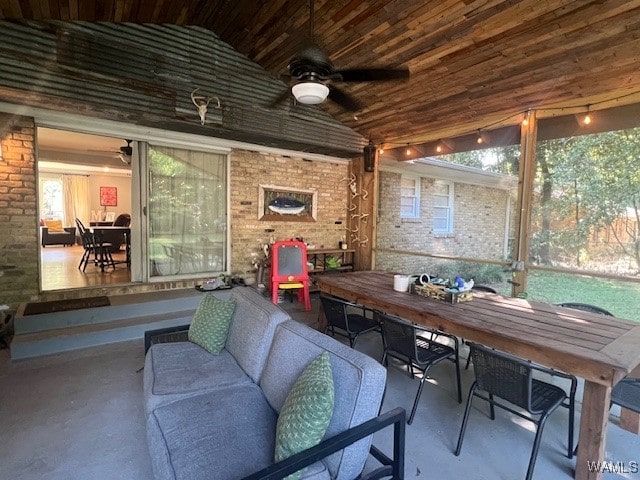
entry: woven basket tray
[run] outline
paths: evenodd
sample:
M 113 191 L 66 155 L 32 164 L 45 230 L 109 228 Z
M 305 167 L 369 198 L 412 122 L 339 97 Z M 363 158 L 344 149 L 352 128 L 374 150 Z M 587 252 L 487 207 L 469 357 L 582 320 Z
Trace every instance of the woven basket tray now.
M 459 292 L 446 292 L 443 287 L 427 284 L 429 285 L 415 285 L 415 291 L 418 295 L 452 304 L 469 301 L 473 300 L 473 294 L 471 291 Z

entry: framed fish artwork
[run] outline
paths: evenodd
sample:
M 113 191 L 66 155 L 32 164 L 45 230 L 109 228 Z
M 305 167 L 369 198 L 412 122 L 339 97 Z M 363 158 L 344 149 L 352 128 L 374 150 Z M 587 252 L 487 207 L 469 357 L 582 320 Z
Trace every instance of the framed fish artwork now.
M 317 215 L 317 192 L 313 190 L 296 189 L 285 187 L 269 185 L 259 185 L 258 219 L 265 221 L 315 222 Z

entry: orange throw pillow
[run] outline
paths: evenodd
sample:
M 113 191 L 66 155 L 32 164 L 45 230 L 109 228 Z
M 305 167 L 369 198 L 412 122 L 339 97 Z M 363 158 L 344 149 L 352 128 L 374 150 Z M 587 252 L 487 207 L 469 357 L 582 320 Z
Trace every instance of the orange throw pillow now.
M 45 224 L 48 228 L 49 232 L 64 232 L 64 231 L 61 220 L 45 220 Z

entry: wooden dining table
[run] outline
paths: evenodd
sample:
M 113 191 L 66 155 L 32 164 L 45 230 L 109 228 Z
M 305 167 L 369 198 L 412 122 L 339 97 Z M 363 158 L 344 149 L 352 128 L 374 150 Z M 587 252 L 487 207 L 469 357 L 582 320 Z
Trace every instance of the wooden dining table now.
M 589 468 L 590 462 L 604 461 L 605 441 L 612 387 L 624 377 L 640 365 L 640 324 L 632 321 L 566 308 L 544 303 L 480 292 L 474 293 L 471 301 L 454 304 L 421 296 L 415 293 L 393 291 L 393 273 L 378 271 L 358 271 L 317 277 L 317 283 L 321 292 L 332 295 L 448 333 L 501 350 L 584 379 L 584 385 L 575 475 L 575 479 L 600 479 L 602 472 Z
M 94 235 L 95 240 L 98 244 L 101 243 L 105 233 L 112 232 L 117 232 L 123 234 L 125 239 L 125 260 L 120 262 L 113 262 L 116 263 L 125 263 L 128 269 L 131 267 L 131 228 L 124 226 L 116 226 L 110 225 L 106 226 L 97 225 L 93 226 L 90 226 L 89 229 Z M 106 259 L 102 258 L 102 249 L 100 249 L 100 254 L 99 262 L 103 272 L 107 264 Z

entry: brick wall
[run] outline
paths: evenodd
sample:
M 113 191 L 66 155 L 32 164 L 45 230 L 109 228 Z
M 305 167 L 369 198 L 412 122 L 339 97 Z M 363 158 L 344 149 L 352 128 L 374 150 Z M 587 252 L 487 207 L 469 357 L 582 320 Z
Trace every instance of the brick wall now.
M 252 275 L 252 254 L 260 254 L 260 245 L 273 237 L 277 240 L 300 236 L 318 247 L 336 247 L 345 234 L 347 189 L 347 164 L 312 161 L 234 149 L 231 155 L 231 268 L 235 274 Z M 79 291 L 39 293 L 39 259 L 36 178 L 34 151 L 34 119 L 0 114 L 0 137 L 3 157 L 0 163 L 0 217 L 3 226 L 0 230 L 0 287 L 3 291 L 0 302 L 8 304 L 14 309 L 22 302 L 94 295 L 131 293 L 169 288 L 186 288 L 194 282 L 167 282 L 162 284 L 121 286 L 116 288 L 101 287 Z M 312 189 L 317 191 L 317 221 L 312 223 L 292 222 L 267 222 L 258 220 L 258 185 L 274 185 L 298 189 Z
M 257 255 L 261 257 L 260 245 L 269 242 L 270 237 L 279 240 L 302 236 L 306 242 L 320 248 L 338 248 L 338 243 L 345 234 L 347 191 L 347 164 L 313 161 L 242 150 L 233 150 L 231 154 L 231 243 L 232 251 L 231 266 L 234 274 L 250 275 L 252 258 Z M 317 221 L 312 223 L 287 221 L 258 221 L 258 199 L 259 185 L 272 185 L 300 189 L 317 190 Z
M 38 236 L 36 181 L 34 149 L 34 126 L 33 119 L 0 113 L 0 140 L 2 151 L 0 163 L 0 286 L 1 291 L 0 304 L 9 304 L 14 310 L 19 303 L 29 299 L 38 298 Z
M 421 177 L 420 200 L 420 219 L 400 219 L 400 173 L 380 172 L 379 221 L 377 227 L 377 248 L 397 249 L 451 256 L 484 259 L 503 259 L 507 199 L 510 193 L 506 190 L 454 182 L 453 232 L 449 234 L 438 234 L 433 232 L 433 208 L 434 178 Z M 416 266 L 416 256 L 385 253 L 381 252 L 376 255 L 376 268 L 413 272 Z

